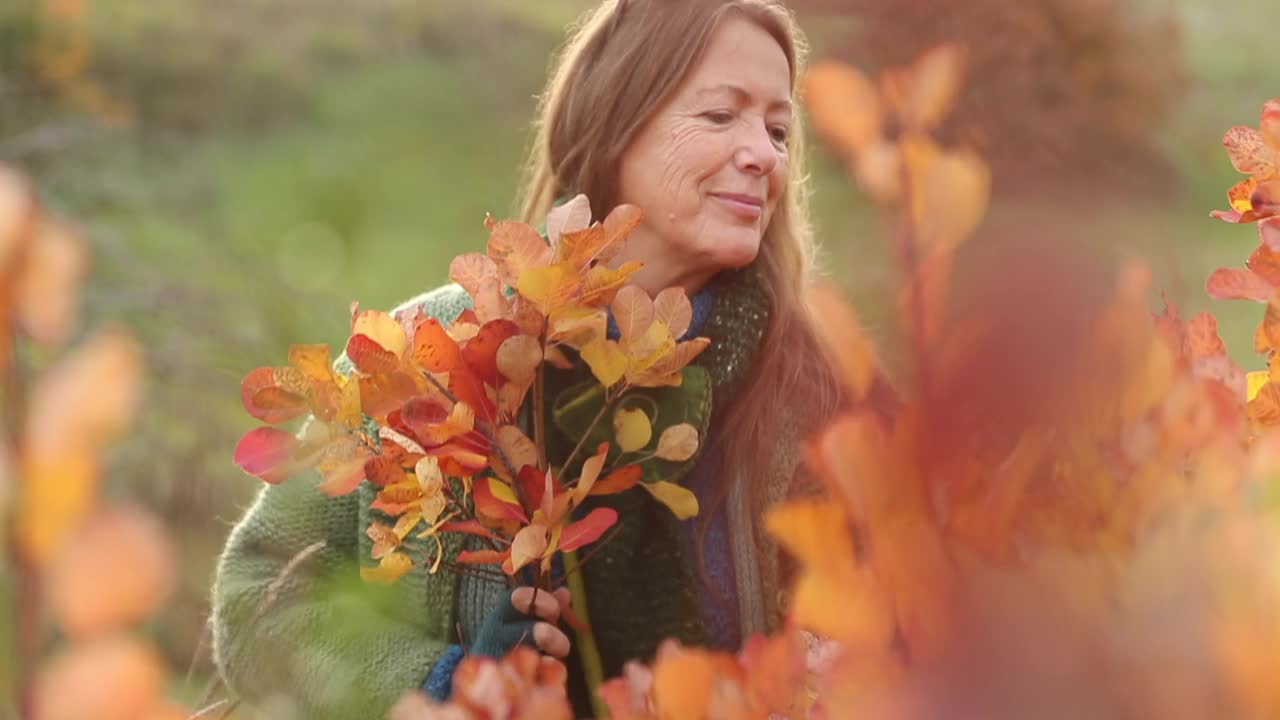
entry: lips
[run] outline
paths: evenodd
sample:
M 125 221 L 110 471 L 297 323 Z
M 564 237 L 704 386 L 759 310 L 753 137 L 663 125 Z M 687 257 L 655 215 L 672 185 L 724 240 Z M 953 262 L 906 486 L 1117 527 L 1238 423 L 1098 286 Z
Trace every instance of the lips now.
M 764 202 L 763 198 L 749 194 L 727 193 L 711 193 L 711 196 L 729 211 L 743 221 L 755 222 L 763 215 Z

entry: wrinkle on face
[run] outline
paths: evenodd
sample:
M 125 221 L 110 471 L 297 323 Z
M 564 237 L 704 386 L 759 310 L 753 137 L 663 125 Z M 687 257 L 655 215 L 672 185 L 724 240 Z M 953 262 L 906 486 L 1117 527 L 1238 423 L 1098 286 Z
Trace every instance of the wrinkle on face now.
M 761 241 L 788 180 L 787 146 L 772 135 L 781 128 L 789 133 L 792 120 L 790 68 L 783 50 L 765 30 L 742 18 L 731 15 L 715 32 L 704 57 L 667 102 L 641 130 L 623 155 L 620 174 L 621 201 L 640 205 L 646 216 L 619 260 L 636 258 L 647 265 L 636 277 L 637 283 L 651 292 L 677 283 L 692 292 L 721 269 L 748 264 L 758 254 Z M 765 199 L 762 215 L 754 221 L 723 204 L 716 193 L 744 193 Z

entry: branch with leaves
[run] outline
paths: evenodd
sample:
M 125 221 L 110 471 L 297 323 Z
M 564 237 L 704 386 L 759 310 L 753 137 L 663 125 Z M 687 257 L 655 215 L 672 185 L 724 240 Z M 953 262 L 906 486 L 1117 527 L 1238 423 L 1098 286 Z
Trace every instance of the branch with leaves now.
M 254 369 L 241 383 L 244 408 L 269 425 L 249 432 L 235 450 L 237 464 L 271 484 L 313 467 L 323 476 L 319 489 L 335 497 L 352 492 L 366 480 L 379 490 L 371 507 L 394 519 L 394 523 L 375 522 L 366 528 L 379 566 L 362 571 L 368 581 L 392 582 L 419 565 L 430 570 L 495 563 L 510 577 L 531 566 L 538 583 L 545 586 L 556 553 L 573 551 L 598 540 L 621 519 L 607 506 L 576 514 L 588 497 L 618 493 L 640 485 L 684 518 L 697 513 L 696 501 L 690 492 L 670 482 L 641 483 L 641 463 L 653 458 L 684 462 L 698 450 L 698 430 L 685 423 L 666 428 L 652 453 L 638 454 L 651 443 L 651 419 L 628 398 L 632 389 L 681 385 L 683 368 L 709 345 L 706 338 L 682 339 L 692 322 L 692 306 L 681 288 L 665 290 L 654 297 L 627 283 L 639 262 L 610 263 L 641 218 L 637 208 L 623 205 L 593 224 L 586 196 L 579 196 L 547 216 L 547 238 L 525 223 L 488 220 L 488 252 L 463 254 L 452 261 L 449 276 L 470 296 L 472 306 L 447 325 L 416 307 L 394 314 L 352 307 L 351 334 L 345 349 L 352 371 L 337 372 L 327 346 L 293 346 L 289 366 Z M 549 456 L 542 379 L 548 365 L 567 370 L 577 355 L 604 392 L 604 404 L 570 453 L 553 468 Z M 481 538 L 488 547 L 445 557 L 440 533 L 459 533 Z M 434 555 L 414 559 L 404 544 L 409 536 L 434 540 Z M 614 440 L 587 447 L 590 435 L 613 414 Z M 306 427 L 298 435 L 275 426 L 310 415 Z M 532 404 L 532 428 L 520 425 L 521 410 Z M 615 339 L 606 333 L 610 312 L 621 334 Z

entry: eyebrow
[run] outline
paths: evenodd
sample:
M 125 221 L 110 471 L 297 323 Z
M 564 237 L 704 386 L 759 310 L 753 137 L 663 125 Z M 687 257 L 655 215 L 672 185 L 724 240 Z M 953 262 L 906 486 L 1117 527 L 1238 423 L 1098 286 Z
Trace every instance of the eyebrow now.
M 737 98 L 744 100 L 751 100 L 753 96 L 744 88 L 738 85 L 730 84 L 723 84 L 701 90 L 696 93 L 699 96 L 720 92 L 729 92 Z M 768 106 L 768 110 L 783 110 L 792 111 L 793 104 L 789 98 L 771 101 Z

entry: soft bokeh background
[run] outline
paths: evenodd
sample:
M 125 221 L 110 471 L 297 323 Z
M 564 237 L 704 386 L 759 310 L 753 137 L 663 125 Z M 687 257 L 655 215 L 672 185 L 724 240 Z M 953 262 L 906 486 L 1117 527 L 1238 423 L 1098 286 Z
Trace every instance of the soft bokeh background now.
M 121 323 L 145 343 L 150 387 L 141 422 L 111 457 L 110 493 L 140 498 L 171 521 L 185 558 L 181 593 L 155 627 L 176 667 L 195 657 L 198 678 L 210 672 L 202 634 L 216 555 L 231 525 L 260 486 L 229 461 L 237 437 L 255 423 L 239 406 L 239 381 L 253 367 L 282 363 L 291 342 L 343 342 L 349 301 L 382 308 L 444 281 L 449 257 L 482 246 L 484 214 L 510 215 L 538 90 L 566 25 L 592 3 L 583 0 L 167 0 L 6 0 L 0 4 L 0 159 L 32 174 L 51 207 L 82 225 L 97 258 L 86 296 L 86 324 Z M 1240 264 L 1257 240 L 1252 230 L 1209 221 L 1236 177 L 1218 141 L 1227 126 L 1255 123 L 1262 101 L 1280 92 L 1270 0 L 828 0 L 794 0 L 818 58 L 839 57 L 869 69 L 906 61 L 937 38 L 971 42 L 976 65 L 969 91 L 944 137 L 982 147 L 995 164 L 997 199 L 988 231 L 1063 231 L 1080 242 L 1151 258 L 1161 287 L 1186 310 L 1214 309 L 1237 362 L 1256 369 L 1250 338 L 1260 310 L 1247 304 L 1210 304 L 1201 287 L 1212 268 Z M 830 272 L 849 288 L 894 361 L 895 341 L 888 329 L 896 279 L 872 207 L 846 178 L 841 164 L 815 143 L 811 150 L 819 232 Z M 1054 283 L 1053 267 L 1044 267 L 1043 283 Z

